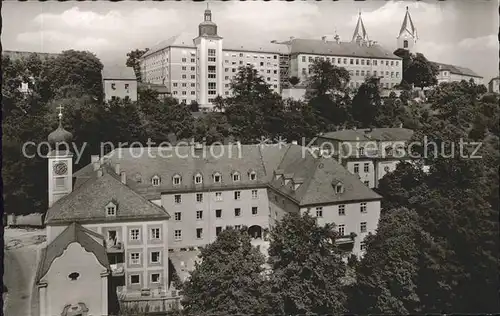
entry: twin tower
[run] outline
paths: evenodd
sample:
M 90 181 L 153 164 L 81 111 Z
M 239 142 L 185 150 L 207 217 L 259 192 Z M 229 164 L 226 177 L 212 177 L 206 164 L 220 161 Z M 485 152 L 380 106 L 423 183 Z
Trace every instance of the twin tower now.
M 406 8 L 406 13 L 397 38 L 397 48 L 407 49 L 405 50 L 413 51 L 418 38 L 417 35 L 417 30 L 414 25 L 407 7 Z M 352 38 L 352 42 L 370 42 L 363 22 L 361 17 L 361 13 L 359 13 L 357 24 Z

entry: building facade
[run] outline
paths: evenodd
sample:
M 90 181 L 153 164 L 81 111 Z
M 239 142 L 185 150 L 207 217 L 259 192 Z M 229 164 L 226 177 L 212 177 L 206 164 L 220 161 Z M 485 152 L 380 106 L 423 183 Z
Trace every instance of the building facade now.
M 213 22 L 211 10 L 207 9 L 204 13 L 204 20 L 198 27 L 198 35 L 182 33 L 159 43 L 142 56 L 140 62 L 142 78 L 144 82 L 159 84 L 169 87 L 173 97 L 180 101 L 188 104 L 195 101 L 204 109 L 209 109 L 213 107 L 213 102 L 217 95 L 225 97 L 232 95 L 230 85 L 240 66 L 253 65 L 271 86 L 272 90 L 276 92 L 280 92 L 280 62 L 279 57 L 287 48 L 276 45 L 244 46 L 225 41 L 218 33 L 217 25 Z
M 395 170 L 400 161 L 408 160 L 408 156 L 406 152 L 406 147 L 413 134 L 413 130 L 402 128 L 375 128 L 373 129 L 365 129 L 345 130 L 327 133 L 318 136 L 314 141 L 314 145 L 321 153 L 326 155 L 335 159 L 369 188 L 377 188 L 379 182 L 386 174 Z
M 490 80 L 488 84 L 488 91 L 492 93 L 500 93 L 500 77 L 495 77 Z
M 110 67 L 104 67 L 102 74 L 103 85 L 103 89 L 105 96 L 104 100 L 109 101 L 115 98 L 119 98 L 123 99 L 127 98 L 132 101 L 137 101 L 138 82 L 133 68 L 131 67 L 125 67 L 114 66 Z
M 459 82 L 463 80 L 468 81 L 472 80 L 475 84 L 479 85 L 484 84 L 484 78 L 476 73 L 470 69 L 464 67 L 448 64 L 439 63 L 435 63 L 439 70 L 437 77 L 438 83 L 449 82 Z

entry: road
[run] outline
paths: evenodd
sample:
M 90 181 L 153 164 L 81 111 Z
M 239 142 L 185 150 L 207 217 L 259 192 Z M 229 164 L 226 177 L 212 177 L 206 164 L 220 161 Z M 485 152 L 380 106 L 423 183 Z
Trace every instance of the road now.
M 31 316 L 31 306 L 33 303 L 31 299 L 31 295 L 33 288 L 33 280 L 36 269 L 36 250 L 28 248 L 20 248 L 22 249 L 5 250 L 4 263 L 4 273 L 3 280 L 8 289 L 8 295 L 5 308 L 5 316 Z

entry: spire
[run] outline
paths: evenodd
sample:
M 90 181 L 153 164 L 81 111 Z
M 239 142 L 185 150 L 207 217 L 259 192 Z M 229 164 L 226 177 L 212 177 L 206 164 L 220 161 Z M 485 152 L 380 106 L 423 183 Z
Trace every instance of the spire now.
M 59 110 L 58 117 L 59 121 L 59 125 L 61 128 L 62 124 L 62 111 L 63 107 L 62 105 L 58 105 L 60 106 L 56 108 Z
M 362 41 L 367 41 L 369 40 L 368 37 L 361 15 L 361 11 L 359 11 L 359 14 L 357 23 L 352 39 L 353 42 L 359 39 L 364 40 Z
M 48 135 L 48 139 L 49 143 L 57 149 L 59 145 L 59 144 L 64 143 L 68 144 L 71 142 L 72 138 L 72 134 L 64 129 L 62 126 L 62 109 L 63 109 L 62 105 L 60 105 L 56 108 L 59 110 L 58 117 L 59 121 L 58 128 L 54 131 Z
M 399 33 L 398 38 L 403 35 L 405 31 L 409 33 L 414 39 L 417 39 L 417 31 L 414 25 L 412 20 L 407 5 L 405 16 Z

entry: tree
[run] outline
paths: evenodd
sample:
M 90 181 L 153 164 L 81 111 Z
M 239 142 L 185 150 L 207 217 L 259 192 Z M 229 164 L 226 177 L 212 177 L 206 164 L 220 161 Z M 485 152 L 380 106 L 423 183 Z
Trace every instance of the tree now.
M 269 261 L 272 271 L 270 278 L 271 290 L 274 295 L 272 299 L 273 313 L 292 315 L 311 313 L 322 314 L 341 314 L 344 310 L 345 296 L 341 280 L 345 275 L 345 265 L 341 258 L 341 252 L 334 243 L 338 233 L 333 230 L 333 226 L 328 224 L 323 227 L 318 226 L 315 219 L 307 214 L 288 213 L 275 227 L 270 234 Z
M 142 79 L 140 65 L 140 59 L 149 49 L 150 48 L 143 49 L 145 50 L 137 49 L 133 50 L 128 53 L 127 52 L 127 57 L 126 66 L 129 67 L 133 67 L 138 82 L 142 82 Z
M 376 125 L 375 119 L 380 111 L 381 105 L 381 99 L 379 91 L 380 79 L 376 77 L 369 77 L 360 86 L 352 101 L 352 118 L 359 123 L 363 128 L 372 127 Z
M 423 88 L 432 86 L 437 85 L 437 81 L 438 67 L 433 63 L 427 60 L 424 55 L 417 52 L 415 56 L 411 55 L 411 59 L 407 68 L 403 75 L 404 80 L 409 84 L 413 84 L 417 87 Z
M 293 76 L 289 78 L 289 82 L 294 88 L 300 81 L 300 79 L 298 77 L 294 76 Z
M 332 64 L 327 60 L 317 60 L 311 65 L 310 72 L 307 83 L 308 91 L 306 97 L 309 101 L 315 97 L 324 96 L 328 94 L 333 96 L 339 92 L 343 92 L 350 79 L 349 73 L 345 68 L 336 66 Z
M 387 211 L 381 215 L 376 235 L 368 235 L 365 240 L 366 248 L 366 253 L 356 267 L 356 282 L 353 286 L 353 292 L 349 299 L 349 312 L 359 314 L 396 314 L 403 315 L 421 313 L 419 297 L 417 293 L 417 285 L 421 244 L 429 240 L 429 236 L 420 227 L 418 214 L 414 211 L 402 208 Z
M 383 99 L 378 108 L 376 116 L 373 120 L 373 124 L 377 127 L 393 127 L 397 126 L 407 120 L 407 112 L 401 101 L 396 96 L 394 92 L 391 92 L 388 98 Z
M 245 101 L 255 103 L 273 94 L 271 90 L 270 85 L 267 84 L 264 79 L 252 65 L 248 65 L 250 66 L 240 67 L 235 77 L 231 83 L 231 88 L 233 97 L 232 99 L 239 101 Z
M 223 143 L 226 138 L 230 136 L 231 127 L 227 121 L 227 118 L 222 113 L 214 112 L 209 112 L 197 118 L 194 124 L 194 137 L 196 141 L 200 141 L 204 142 L 208 145 L 218 142 Z
M 266 281 L 263 266 L 265 262 L 263 255 L 250 243 L 250 236 L 246 233 L 232 228 L 228 228 L 220 233 L 215 242 L 202 249 L 200 255 L 201 263 L 196 263 L 195 268 L 186 282 L 184 289 L 184 296 L 182 304 L 187 315 L 223 314 L 227 315 L 242 314 L 261 314 L 267 312 L 266 293 Z
M 90 96 L 99 101 L 103 100 L 102 73 L 103 66 L 99 59 L 92 52 L 69 50 L 63 52 L 56 57 L 46 60 L 48 72 L 47 78 L 50 83 L 50 87 L 56 98 Z
M 189 106 L 191 111 L 194 112 L 199 112 L 199 104 L 194 100 L 192 100 Z

